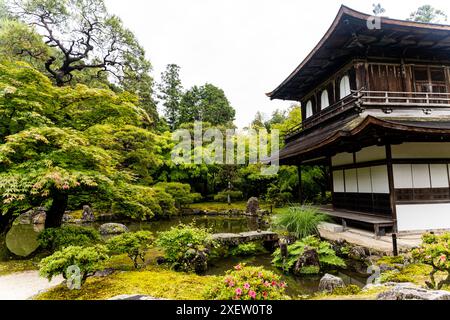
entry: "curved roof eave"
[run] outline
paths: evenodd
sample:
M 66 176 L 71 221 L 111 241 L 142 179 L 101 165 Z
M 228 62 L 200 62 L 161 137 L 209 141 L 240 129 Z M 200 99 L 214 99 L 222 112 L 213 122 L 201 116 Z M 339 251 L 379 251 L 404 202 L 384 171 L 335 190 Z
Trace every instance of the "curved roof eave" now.
M 296 69 L 275 89 L 265 95 L 272 99 L 278 99 L 274 96 L 296 76 L 314 56 L 324 45 L 336 29 L 344 15 L 345 15 L 362 20 L 366 20 L 373 16 L 352 9 L 343 5 L 342 5 L 332 24 L 320 41 Z M 427 29 L 450 31 L 450 25 L 417 22 L 381 17 L 380 16 L 382 24 L 394 25 L 407 27 Z

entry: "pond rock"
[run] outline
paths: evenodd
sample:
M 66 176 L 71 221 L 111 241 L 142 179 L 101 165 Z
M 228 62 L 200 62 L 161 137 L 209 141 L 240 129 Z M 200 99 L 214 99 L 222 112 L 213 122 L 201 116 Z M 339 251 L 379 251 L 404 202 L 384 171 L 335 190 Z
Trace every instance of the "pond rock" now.
M 314 274 L 319 273 L 320 269 L 320 265 L 319 256 L 316 250 L 314 249 L 309 248 L 305 248 L 304 252 L 298 259 L 295 265 L 293 270 L 294 274 Z
M 93 211 L 90 206 L 86 205 L 83 206 L 82 217 L 82 221 L 85 222 L 93 222 L 95 221 L 95 217 Z
M 100 226 L 99 231 L 102 235 L 109 235 L 120 234 L 125 233 L 129 231 L 127 227 L 125 225 L 117 223 L 105 223 Z
M 366 259 L 367 258 L 366 251 L 363 247 L 359 246 L 354 246 L 349 249 L 349 257 L 352 259 L 361 261 Z
M 251 197 L 247 202 L 246 213 L 248 213 L 252 215 L 257 215 L 257 213 L 259 209 L 259 202 L 258 198 L 254 197 Z
M 45 224 L 46 217 L 46 213 L 45 208 L 41 207 L 37 207 L 37 208 L 32 209 L 22 214 L 19 217 L 18 216 L 14 222 L 15 225 L 29 225 L 33 224 L 38 225 Z
M 319 291 L 322 292 L 326 292 L 331 293 L 337 288 L 341 288 L 345 287 L 345 283 L 344 282 L 341 278 L 334 276 L 330 274 L 325 274 L 321 279 L 319 285 Z
M 377 300 L 450 300 L 450 292 L 442 290 L 429 290 L 410 283 L 406 283 L 402 284 L 398 284 L 392 288 L 387 291 L 381 293 L 377 296 Z

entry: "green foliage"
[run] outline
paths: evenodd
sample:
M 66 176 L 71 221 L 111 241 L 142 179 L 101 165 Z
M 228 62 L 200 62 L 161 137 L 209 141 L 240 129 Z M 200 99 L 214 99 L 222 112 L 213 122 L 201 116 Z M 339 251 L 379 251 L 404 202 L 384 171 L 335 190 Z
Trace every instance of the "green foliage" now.
M 59 228 L 50 228 L 46 229 L 38 235 L 38 240 L 39 244 L 42 248 L 47 249 L 53 251 L 62 249 L 69 246 L 87 246 L 92 245 L 100 241 L 100 235 L 97 230 L 92 228 L 88 228 L 76 226 L 63 226 Z
M 261 253 L 267 252 L 266 250 L 260 242 L 250 242 L 248 243 L 244 243 L 234 247 L 228 249 L 227 254 L 231 256 L 249 256 Z
M 165 254 L 165 258 L 167 262 L 171 263 L 173 268 L 185 269 L 189 269 L 189 266 L 185 265 L 186 253 L 190 250 L 203 251 L 214 246 L 215 244 L 209 231 L 205 229 L 198 228 L 192 225 L 185 225 L 181 224 L 176 227 L 173 227 L 167 231 L 159 233 L 155 244 L 163 249 Z
M 161 190 L 165 192 L 171 196 L 174 199 L 176 208 L 181 208 L 187 205 L 197 201 L 201 200 L 201 195 L 197 193 L 192 193 L 191 188 L 189 184 L 185 184 L 174 182 L 167 182 L 163 183 L 159 183 L 155 185 L 155 189 Z
M 286 284 L 281 280 L 279 276 L 270 271 L 265 270 L 263 267 L 250 267 L 239 264 L 232 270 L 227 271 L 225 276 L 219 280 L 216 284 L 209 289 L 207 295 L 207 299 L 222 300 L 277 300 L 286 299 L 286 296 L 284 295 Z
M 300 239 L 313 235 L 318 235 L 318 228 L 317 230 L 319 224 L 328 220 L 327 216 L 318 212 L 315 208 L 304 206 L 300 207 L 291 207 L 282 211 L 282 212 L 274 217 L 274 221 L 273 223 L 275 228 L 280 228 L 288 232 L 296 237 Z
M 161 82 L 158 86 L 159 92 L 158 97 L 162 102 L 167 123 L 173 131 L 179 124 L 180 122 L 179 110 L 180 108 L 180 102 L 183 94 L 183 90 L 180 78 L 179 76 L 180 68 L 177 64 L 168 64 L 165 70 L 161 75 Z
M 138 257 L 144 264 L 145 260 L 145 254 L 149 247 L 150 243 L 153 238 L 151 233 L 147 231 L 139 231 L 134 233 L 126 233 L 116 236 L 112 238 L 107 241 L 107 247 L 110 252 L 116 254 L 127 254 L 129 258 L 133 261 L 134 267 L 137 269 L 139 265 Z
M 417 22 L 428 23 L 442 23 L 446 21 L 447 21 L 447 15 L 441 10 L 439 10 L 435 8 L 430 5 L 424 5 L 420 7 L 415 11 L 410 14 L 409 20 Z
M 431 273 L 433 269 L 431 266 L 419 263 L 413 263 L 415 264 L 410 264 L 403 267 L 396 267 L 396 269 L 383 272 L 380 277 L 380 281 L 383 283 L 390 282 L 404 283 L 405 282 L 415 283 L 421 285 L 429 278 L 429 274 Z
M 41 260 L 39 264 L 39 273 L 41 276 L 51 280 L 54 276 L 61 275 L 66 279 L 68 275 L 67 272 L 68 267 L 72 266 L 76 266 L 80 269 L 81 283 L 82 285 L 86 279 L 102 267 L 103 262 L 108 259 L 107 250 L 105 246 L 99 245 L 91 247 L 70 246 L 54 253 L 52 255 Z
M 231 200 L 234 201 L 238 201 L 243 199 L 243 195 L 242 191 L 234 190 L 227 190 L 219 192 L 217 195 L 214 196 L 214 201 L 223 202 L 227 202 L 228 200 L 228 195 L 229 195 Z
M 416 261 L 432 267 L 432 270 L 430 274 L 430 281 L 425 283 L 432 289 L 440 289 L 445 285 L 450 284 L 450 233 L 445 233 L 441 235 L 429 234 L 424 234 L 422 238 L 423 241 L 420 247 L 412 251 L 412 256 Z M 439 272 L 444 272 L 447 274 L 447 278 L 441 281 L 437 282 L 434 275 Z
M 223 90 L 211 84 L 208 83 L 200 87 L 194 86 L 183 94 L 180 104 L 179 119 L 178 123 L 187 123 L 197 121 L 202 121 L 207 122 L 214 126 L 219 125 L 230 125 L 234 119 L 235 115 L 235 110 L 230 104 Z
M 314 249 L 318 253 L 321 269 L 332 267 L 345 267 L 346 265 L 344 261 L 337 256 L 330 243 L 319 239 L 313 236 L 309 236 L 288 246 L 288 256 L 285 260 L 281 254 L 281 250 L 277 249 L 273 254 L 273 259 L 272 261 L 273 265 L 286 271 L 287 272 L 291 271 L 300 256 L 308 249 Z M 316 270 L 314 272 L 316 273 L 320 270 Z

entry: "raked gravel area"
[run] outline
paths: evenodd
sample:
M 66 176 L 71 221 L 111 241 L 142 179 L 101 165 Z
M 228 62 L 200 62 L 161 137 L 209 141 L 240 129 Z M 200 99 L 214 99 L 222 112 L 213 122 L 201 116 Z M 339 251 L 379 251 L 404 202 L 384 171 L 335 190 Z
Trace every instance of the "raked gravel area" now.
M 15 273 L 8 275 L 0 276 L 0 300 L 26 300 L 31 298 L 37 294 L 61 283 L 63 280 L 62 276 L 53 278 L 50 282 L 45 278 L 40 277 L 37 271 L 27 271 L 25 272 Z

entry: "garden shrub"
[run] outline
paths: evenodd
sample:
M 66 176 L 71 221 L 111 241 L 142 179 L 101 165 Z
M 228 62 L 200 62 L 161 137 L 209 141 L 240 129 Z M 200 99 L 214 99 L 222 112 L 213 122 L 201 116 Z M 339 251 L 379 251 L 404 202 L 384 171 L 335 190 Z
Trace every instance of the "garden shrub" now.
M 229 191 L 227 190 L 219 192 L 217 195 L 214 196 L 214 201 L 223 202 L 227 202 L 228 200 L 228 195 L 230 195 L 230 199 L 234 201 L 238 201 L 243 199 L 243 194 L 241 191 L 231 190 Z
M 279 276 L 270 271 L 264 270 L 264 267 L 249 267 L 242 264 L 239 264 L 232 270 L 227 271 L 224 277 L 221 277 L 217 284 L 208 289 L 207 296 L 208 299 L 221 300 L 279 300 L 287 298 L 284 294 L 286 285 L 283 281 L 281 281 Z
M 308 249 L 314 249 L 318 254 L 321 269 L 332 267 L 345 267 L 346 265 L 343 259 L 337 256 L 330 243 L 319 239 L 313 236 L 309 236 L 288 246 L 288 255 L 286 259 L 283 258 L 279 247 L 273 254 L 273 259 L 272 261 L 273 265 L 286 271 L 287 272 L 292 271 L 300 256 Z M 307 270 L 301 273 L 317 273 L 322 270 L 310 269 L 305 269 Z
M 202 198 L 200 194 L 191 192 L 191 187 L 189 184 L 185 184 L 177 182 L 161 182 L 154 186 L 155 190 L 163 191 L 171 196 L 174 199 L 176 208 L 181 208 L 187 205 L 200 200 Z
M 300 207 L 291 207 L 283 211 L 279 214 L 274 217 L 273 224 L 275 228 L 279 228 L 288 232 L 292 235 L 300 239 L 313 235 L 319 235 L 318 229 L 318 225 L 323 222 L 328 221 L 328 217 L 324 214 L 320 213 L 315 209 L 311 207 L 305 206 Z
M 233 247 L 228 250 L 229 255 L 234 256 L 248 256 L 266 252 L 266 250 L 263 245 L 259 242 L 250 242 L 248 243 L 244 243 L 237 246 Z
M 155 244 L 164 250 L 165 258 L 167 262 L 171 263 L 173 268 L 186 271 L 191 271 L 195 269 L 195 262 L 199 255 L 207 259 L 211 248 L 212 248 L 216 245 L 212 238 L 212 234 L 208 230 L 189 225 L 181 224 L 167 231 L 159 233 Z
M 77 226 L 64 226 L 57 228 L 52 228 L 46 229 L 38 235 L 38 240 L 39 244 L 43 249 L 47 249 L 52 251 L 59 250 L 66 247 L 71 246 L 89 246 L 96 243 L 100 242 L 100 235 L 98 231 L 92 228 L 88 228 Z
M 289 191 L 281 191 L 278 185 L 272 184 L 268 188 L 266 196 L 266 201 L 272 204 L 277 208 L 283 207 L 287 204 L 293 199 L 293 194 Z
M 445 233 L 441 235 L 429 234 L 425 234 L 421 237 L 423 241 L 420 247 L 412 251 L 412 255 L 415 260 L 416 261 L 432 267 L 432 270 L 429 275 L 430 281 L 425 282 L 430 289 L 440 289 L 445 285 L 450 285 L 450 233 Z M 446 278 L 437 282 L 435 276 L 437 272 L 442 272 L 446 273 Z
M 144 263 L 145 261 L 145 254 L 149 247 L 150 243 L 153 238 L 151 232 L 147 231 L 139 231 L 132 233 L 126 233 L 116 236 L 112 238 L 107 241 L 107 247 L 110 253 L 119 254 L 127 254 L 129 258 L 133 261 L 134 267 L 137 269 L 139 266 L 138 258 Z
M 71 246 L 64 248 L 41 260 L 39 264 L 39 273 L 41 276 L 51 280 L 54 276 L 61 275 L 66 279 L 70 276 L 68 268 L 74 266 L 78 267 L 80 272 L 79 274 L 81 283 L 80 284 L 84 283 L 88 277 L 93 275 L 98 270 L 102 268 L 102 262 L 108 259 L 107 248 L 102 245 L 95 245 L 97 246 L 89 247 Z

